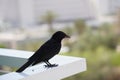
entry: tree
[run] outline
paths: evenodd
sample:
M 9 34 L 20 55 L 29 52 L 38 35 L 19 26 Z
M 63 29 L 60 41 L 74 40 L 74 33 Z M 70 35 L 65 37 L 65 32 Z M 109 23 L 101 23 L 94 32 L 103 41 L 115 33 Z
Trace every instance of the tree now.
M 76 29 L 78 34 L 82 34 L 85 30 L 86 26 L 85 21 L 81 19 L 79 19 L 75 21 L 74 24 L 74 25 Z
M 53 32 L 54 32 L 53 23 L 53 22 L 57 16 L 56 14 L 55 14 L 51 11 L 47 11 L 46 14 L 45 13 L 42 17 L 43 22 L 47 23 L 47 24 L 49 28 L 50 33 Z
M 118 10 L 116 14 L 116 20 L 115 25 L 116 25 L 114 29 L 115 34 L 119 36 L 120 34 L 120 10 Z

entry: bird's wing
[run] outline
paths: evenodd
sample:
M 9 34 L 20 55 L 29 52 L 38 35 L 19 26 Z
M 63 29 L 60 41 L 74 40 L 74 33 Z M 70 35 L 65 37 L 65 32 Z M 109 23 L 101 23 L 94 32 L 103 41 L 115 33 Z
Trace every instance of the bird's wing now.
M 34 60 L 34 63 L 39 63 L 40 62 L 48 59 L 48 60 L 58 53 L 59 53 L 61 47 L 61 43 L 58 43 L 53 40 L 50 40 L 48 41 L 44 44 L 36 51 L 34 55 L 29 58 L 29 60 Z

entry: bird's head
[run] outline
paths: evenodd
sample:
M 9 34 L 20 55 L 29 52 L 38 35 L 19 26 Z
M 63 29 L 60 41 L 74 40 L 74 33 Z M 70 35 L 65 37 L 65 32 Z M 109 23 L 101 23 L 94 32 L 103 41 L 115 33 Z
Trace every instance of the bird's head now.
M 65 38 L 70 38 L 70 36 L 69 36 L 65 33 L 61 31 L 58 31 L 54 33 L 52 37 L 52 39 L 59 41 L 60 41 Z

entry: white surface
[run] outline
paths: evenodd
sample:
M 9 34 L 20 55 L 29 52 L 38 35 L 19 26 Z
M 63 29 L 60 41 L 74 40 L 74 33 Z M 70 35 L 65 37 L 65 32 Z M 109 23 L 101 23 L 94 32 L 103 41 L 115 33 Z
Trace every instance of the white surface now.
M 25 51 L 19 50 L 8 49 L 0 48 L 0 56 L 7 56 L 12 57 L 25 58 L 29 58 L 34 52 Z
M 81 72 L 86 71 L 86 62 L 85 58 L 72 57 L 64 56 L 56 55 L 58 56 L 56 56 L 50 60 L 51 63 L 55 63 L 60 65 L 59 66 L 52 68 L 45 68 L 44 65 L 45 65 L 44 63 L 40 64 L 30 67 L 29 67 L 21 73 L 19 73 L 13 72 L 8 74 L 2 75 L 0 76 L 0 80 L 56 80 L 63 79 L 70 76 Z M 21 56 L 23 54 L 24 58 L 25 58 L 25 54 L 26 56 L 26 58 L 28 58 L 27 55 L 27 53 L 29 57 L 31 52 L 31 56 L 33 52 L 21 51 L 20 52 L 17 50 L 16 49 L 14 53 L 14 50 L 11 50 L 14 55 L 12 56 L 19 57 L 23 57 Z M 22 54 L 21 55 L 19 55 L 17 54 Z M 5 52 L 6 54 L 8 53 L 6 52 Z M 0 51 L 2 50 L 1 48 Z M 9 49 L 8 50 L 10 53 Z M 6 49 L 5 51 L 7 51 Z M 1 55 L 1 51 L 0 53 Z M 24 54 L 22 53 L 24 53 L 26 53 Z M 2 55 L 4 55 L 3 53 Z

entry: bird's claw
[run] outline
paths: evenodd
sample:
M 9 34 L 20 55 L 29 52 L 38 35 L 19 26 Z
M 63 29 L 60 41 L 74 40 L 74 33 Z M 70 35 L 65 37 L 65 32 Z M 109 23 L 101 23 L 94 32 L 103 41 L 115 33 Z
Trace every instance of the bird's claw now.
M 48 68 L 54 67 L 57 67 L 59 65 L 57 64 L 53 64 L 49 65 L 43 65 Z

